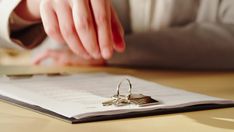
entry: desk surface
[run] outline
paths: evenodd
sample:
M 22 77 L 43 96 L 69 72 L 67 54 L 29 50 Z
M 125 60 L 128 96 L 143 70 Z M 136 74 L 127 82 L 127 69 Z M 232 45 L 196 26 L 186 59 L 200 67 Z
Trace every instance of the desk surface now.
M 172 114 L 166 115 L 161 115 L 145 117 L 124 119 L 78 124 L 73 125 L 44 115 L 11 105 L 0 101 L 0 132 L 25 132 L 29 131 L 38 132 L 80 132 L 92 132 L 96 131 L 107 132 L 109 131 L 114 132 L 130 131 L 137 132 L 159 132 L 170 131 L 189 132 L 193 131 L 198 132 L 198 131 L 223 132 L 234 132 L 234 108 L 221 109 L 193 112 Z M 234 100 L 234 72 L 197 72 L 183 71 L 149 70 L 126 69 L 112 68 L 52 68 L 30 67 L 0 67 L 0 74 L 13 74 L 28 73 L 61 72 L 69 72 L 73 73 L 86 72 L 106 72 L 118 74 L 128 74 L 165 85 L 200 93 L 223 98 L 232 99 Z

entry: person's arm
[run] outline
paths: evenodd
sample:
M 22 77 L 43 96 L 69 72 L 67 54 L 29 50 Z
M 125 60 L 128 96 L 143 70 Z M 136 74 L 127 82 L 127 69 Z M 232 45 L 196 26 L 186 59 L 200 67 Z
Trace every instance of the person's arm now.
M 88 59 L 100 59 L 102 58 L 107 59 L 111 58 L 114 51 L 119 52 L 123 52 L 125 48 L 125 43 L 123 38 L 124 34 L 122 27 L 114 10 L 110 1 L 111 0 L 78 0 L 33 0 L 15 0 L 16 3 L 12 8 L 9 14 L 14 10 L 17 15 L 23 19 L 31 21 L 36 20 L 41 20 L 43 24 L 41 24 L 35 28 L 31 26 L 23 29 L 18 32 L 10 32 L 9 15 L 4 20 L 8 27 L 6 31 L 4 31 L 5 35 L 0 35 L 4 38 L 8 37 L 8 41 L 17 43 L 21 46 L 27 48 L 31 48 L 35 47 L 38 41 L 35 42 L 33 38 L 39 39 L 40 41 L 44 39 L 45 33 L 50 37 L 60 42 L 65 42 L 74 53 L 83 58 Z M 8 4 L 15 3 L 12 1 L 2 0 L 1 5 L 3 11 L 7 10 L 4 8 L 10 8 Z M 35 33 L 40 33 L 40 36 L 39 36 Z
M 0 10 L 1 14 L 0 25 L 0 36 L 1 40 L 0 47 L 5 48 L 25 49 L 30 49 L 38 45 L 46 36 L 44 32 L 43 33 L 44 30 L 41 24 L 37 24 L 32 21 L 28 21 L 23 18 L 19 17 L 15 12 L 16 8 L 17 9 L 21 2 L 21 0 L 1 0 L 0 3 Z M 23 29 L 19 31 L 18 29 Z

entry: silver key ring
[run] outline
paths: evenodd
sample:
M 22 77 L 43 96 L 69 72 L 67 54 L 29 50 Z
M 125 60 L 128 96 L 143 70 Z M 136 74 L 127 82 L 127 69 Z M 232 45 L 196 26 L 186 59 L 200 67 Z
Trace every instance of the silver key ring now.
M 130 80 L 126 78 L 126 79 L 123 80 L 118 84 L 116 93 L 116 97 L 119 97 L 120 95 L 120 88 L 123 82 L 126 81 L 128 82 L 129 86 L 128 93 L 130 94 L 127 96 L 126 97 L 130 96 L 132 92 L 132 85 Z

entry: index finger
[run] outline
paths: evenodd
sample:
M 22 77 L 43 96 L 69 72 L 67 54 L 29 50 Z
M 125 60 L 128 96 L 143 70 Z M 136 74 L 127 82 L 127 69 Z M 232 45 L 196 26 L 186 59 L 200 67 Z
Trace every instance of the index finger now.
M 91 0 L 91 6 L 93 11 L 94 19 L 96 25 L 98 40 L 101 53 L 104 59 L 108 59 L 112 57 L 113 51 L 113 40 L 111 26 L 111 10 L 110 6 L 111 4 L 109 0 Z

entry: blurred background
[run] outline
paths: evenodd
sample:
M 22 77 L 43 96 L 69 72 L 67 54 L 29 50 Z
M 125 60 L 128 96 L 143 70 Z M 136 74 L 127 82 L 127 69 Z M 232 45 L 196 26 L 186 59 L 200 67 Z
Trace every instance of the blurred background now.
M 0 49 L 0 65 L 31 65 L 31 56 L 32 52 L 28 51 L 24 51 L 24 52 L 11 49 Z
M 56 42 L 51 39 L 47 38 L 48 39 L 45 39 L 43 43 L 36 48 L 32 50 L 24 50 L 8 49 L 0 48 L 0 66 L 7 66 L 11 65 L 18 66 L 27 66 L 32 65 L 33 59 L 41 53 L 47 50 L 48 49 L 56 49 L 61 47 L 61 44 L 56 43 Z M 43 64 L 48 65 L 52 64 L 52 61 L 50 60 L 48 60 L 43 63 Z

